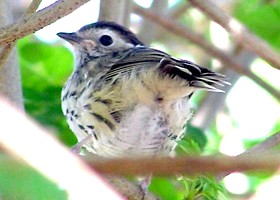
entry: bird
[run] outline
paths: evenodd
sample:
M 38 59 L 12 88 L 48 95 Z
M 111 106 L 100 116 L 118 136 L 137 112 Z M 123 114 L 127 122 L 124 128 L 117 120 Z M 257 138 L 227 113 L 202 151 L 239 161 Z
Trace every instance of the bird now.
M 76 136 L 78 140 L 79 147 L 83 147 L 89 152 L 101 157 L 112 158 L 146 156 L 173 156 L 175 148 L 184 135 L 185 124 L 192 117 L 192 110 L 190 104 L 190 98 L 195 91 L 202 90 L 217 92 L 223 92 L 219 87 L 230 83 L 225 80 L 225 76 L 187 60 L 175 58 L 164 52 L 148 46 L 141 42 L 134 33 L 124 26 L 108 21 L 100 21 L 83 26 L 76 32 L 67 33 L 61 32 L 56 34 L 71 44 L 74 50 L 75 64 L 73 72 L 64 86 L 61 95 L 63 113 L 66 117 L 69 126 Z

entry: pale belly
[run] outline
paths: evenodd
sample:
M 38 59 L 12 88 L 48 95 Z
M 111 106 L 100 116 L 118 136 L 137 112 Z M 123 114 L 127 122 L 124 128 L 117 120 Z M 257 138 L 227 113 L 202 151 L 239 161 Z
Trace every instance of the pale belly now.
M 126 111 L 120 123 L 114 124 L 117 126 L 112 130 L 101 126 L 97 126 L 94 129 L 90 126 L 86 125 L 88 120 L 89 121 L 93 120 L 87 118 L 85 113 L 83 116 L 84 121 L 72 119 L 70 127 L 75 133 L 79 141 L 82 140 L 90 134 L 92 134 L 91 138 L 85 145 L 86 149 L 100 156 L 107 157 L 143 156 L 152 155 L 170 155 L 176 146 L 177 142 L 181 138 L 184 131 L 184 125 L 187 121 L 186 114 L 189 113 L 189 108 L 184 105 L 188 103 L 186 101 L 178 102 L 173 105 L 170 105 L 169 112 L 159 107 L 155 108 L 138 104 L 130 111 Z M 93 118 L 89 114 L 88 117 Z
M 101 90 L 93 93 L 89 90 L 79 89 L 84 92 L 75 96 L 66 95 L 62 104 L 64 114 L 66 115 L 70 127 L 80 141 L 87 137 L 88 135 L 92 135 L 85 145 L 87 150 L 100 156 L 109 157 L 139 156 L 152 155 L 170 155 L 184 132 L 184 125 L 190 116 L 190 109 L 188 103 L 189 100 L 188 95 L 193 91 L 186 87 L 184 82 L 174 80 L 170 81 L 168 78 L 163 79 L 157 76 L 150 78 L 145 73 L 145 77 L 137 79 L 122 79 L 123 82 L 119 81 L 117 85 L 105 87 Z M 119 112 L 120 119 L 114 118 L 113 112 Z M 83 85 L 91 85 L 87 83 Z

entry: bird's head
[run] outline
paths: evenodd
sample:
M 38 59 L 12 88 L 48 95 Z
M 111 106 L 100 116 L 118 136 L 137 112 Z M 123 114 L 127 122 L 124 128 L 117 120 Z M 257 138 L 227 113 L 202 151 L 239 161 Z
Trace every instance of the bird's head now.
M 120 51 L 132 48 L 138 45 L 143 45 L 143 43 L 139 40 L 137 38 L 130 30 L 113 22 L 100 21 L 95 23 L 90 24 L 83 27 L 76 32 L 69 33 L 61 32 L 56 35 L 70 43 L 73 47 L 76 55 L 76 59 L 82 60 L 88 57 L 97 57 L 106 55 L 111 53 Z

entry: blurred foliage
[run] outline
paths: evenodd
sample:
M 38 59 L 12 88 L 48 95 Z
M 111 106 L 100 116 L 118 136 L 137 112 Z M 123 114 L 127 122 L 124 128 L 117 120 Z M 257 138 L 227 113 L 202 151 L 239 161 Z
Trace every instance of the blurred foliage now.
M 180 155 L 182 154 L 186 154 L 191 155 L 200 154 L 206 145 L 207 143 L 207 139 L 203 131 L 197 127 L 187 124 L 186 127 L 186 132 L 184 137 L 178 143 L 177 149 L 176 150 L 177 152 L 176 153 Z
M 48 180 L 36 171 L 30 167 L 16 160 L 11 159 L 8 155 L 0 154 L 0 199 L 3 200 L 51 200 L 49 199 L 56 200 L 66 200 L 67 196 L 65 192 L 61 189 L 60 189 L 53 183 Z
M 234 12 L 235 16 L 243 23 L 253 32 L 257 34 L 268 42 L 272 46 L 280 50 L 280 34 L 279 36 L 280 28 L 280 1 L 276 0 L 277 1 L 254 0 L 238 0 L 235 7 Z
M 63 85 L 72 71 L 73 65 L 73 55 L 67 48 L 60 45 L 48 44 L 42 42 L 33 37 L 28 37 L 18 42 L 19 61 L 21 66 L 22 82 L 25 108 L 28 113 L 42 124 L 53 130 L 63 142 L 68 145 L 73 145 L 76 141 L 76 140 L 73 134 L 68 128 L 68 126 L 62 113 L 61 106 L 60 96 Z

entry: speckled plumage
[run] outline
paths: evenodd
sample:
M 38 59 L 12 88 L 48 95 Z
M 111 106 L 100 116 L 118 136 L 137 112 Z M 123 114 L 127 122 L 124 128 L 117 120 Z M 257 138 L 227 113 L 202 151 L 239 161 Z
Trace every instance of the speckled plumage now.
M 155 155 L 169 155 L 175 147 L 178 140 L 183 136 L 184 126 L 191 114 L 188 102 L 191 95 L 196 89 L 204 89 L 212 91 L 221 91 L 212 85 L 216 84 L 221 85 L 225 83 L 222 75 L 213 72 L 188 61 L 176 59 L 165 53 L 145 46 L 128 30 L 111 22 L 98 22 L 81 28 L 77 33 L 59 33 L 58 35 L 68 41 L 74 46 L 76 57 L 76 64 L 75 69 L 62 91 L 62 108 L 71 129 L 80 141 L 89 135 L 93 136 L 83 145 L 90 151 L 98 155 L 107 157 Z M 114 43 L 110 44 L 107 35 L 111 38 Z M 105 35 L 107 37 L 105 42 L 100 38 Z

